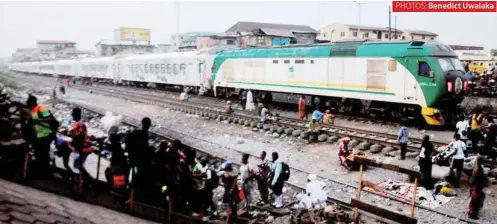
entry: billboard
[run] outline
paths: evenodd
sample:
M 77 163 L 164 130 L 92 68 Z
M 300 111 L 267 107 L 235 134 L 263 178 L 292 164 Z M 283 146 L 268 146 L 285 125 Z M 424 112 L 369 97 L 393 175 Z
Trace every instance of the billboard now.
M 135 41 L 150 41 L 150 29 L 136 28 L 120 28 L 119 31 L 120 36 L 120 40 Z

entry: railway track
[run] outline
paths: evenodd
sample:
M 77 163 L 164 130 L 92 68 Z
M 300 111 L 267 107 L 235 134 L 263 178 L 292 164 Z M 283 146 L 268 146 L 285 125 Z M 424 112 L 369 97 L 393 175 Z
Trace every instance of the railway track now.
M 166 140 L 179 139 L 186 145 L 192 149 L 204 155 L 208 155 L 220 161 L 227 161 L 225 160 L 235 161 L 231 158 L 241 158 L 244 152 L 208 141 L 169 128 L 160 127 L 160 128 L 151 130 L 152 134 Z M 354 197 L 357 187 L 353 185 L 317 176 L 320 180 L 326 183 L 326 190 L 328 190 L 328 203 L 334 204 L 338 206 L 343 210 L 351 212 L 353 209 L 349 202 L 351 197 Z M 362 201 L 386 208 L 392 209 L 397 208 L 397 210 L 403 208 L 411 202 L 397 197 L 369 191 L 363 191 L 361 199 Z M 419 218 L 423 217 L 430 219 L 442 220 L 447 218 L 452 220 L 445 223 L 453 223 L 453 219 L 457 220 L 461 223 L 476 223 L 469 220 L 463 219 L 453 216 L 416 204 L 416 216 Z M 298 168 L 290 167 L 291 172 L 291 176 L 286 185 L 299 191 L 306 189 L 301 185 L 295 183 L 297 182 L 303 182 L 310 173 Z M 67 102 L 66 103 L 83 108 L 93 113 L 102 115 L 105 112 L 99 108 Z M 124 124 L 135 127 L 139 127 L 140 121 L 134 118 L 124 117 Z M 367 220 L 375 219 L 389 224 L 389 221 L 376 216 L 372 214 L 368 214 Z M 379 197 L 387 199 L 389 205 L 382 205 L 378 200 Z M 201 142 L 204 147 L 195 147 L 196 142 Z M 249 156 L 254 160 L 259 157 L 253 154 Z M 405 216 L 408 210 L 403 210 Z M 232 162 L 239 166 L 238 162 Z
M 241 110 L 237 110 L 230 116 L 226 115 L 225 110 L 209 103 L 204 103 L 197 101 L 193 101 L 193 103 L 185 103 L 173 98 L 165 98 L 158 92 L 154 92 L 150 94 L 143 93 L 142 91 L 129 91 L 123 92 L 121 88 L 115 88 L 99 86 L 98 87 L 88 86 L 73 86 L 72 88 L 88 91 L 88 90 L 105 95 L 142 103 L 146 103 L 151 104 L 168 107 L 172 107 L 172 109 L 181 110 L 184 108 L 191 110 L 199 110 L 216 115 L 221 120 L 230 120 L 230 117 L 233 123 L 240 123 L 240 119 L 245 123 L 248 119 L 250 126 L 257 127 L 257 123 L 255 126 L 250 121 L 259 121 L 259 116 L 254 112 L 248 112 Z M 397 135 L 372 131 L 368 130 L 334 125 L 322 125 L 322 132 L 332 136 L 344 137 L 349 136 L 362 142 L 367 142 L 393 148 L 398 148 Z M 307 122 L 299 120 L 295 118 L 280 116 L 278 122 L 284 129 L 289 128 L 296 130 L 305 130 Z M 418 153 L 422 139 L 416 138 L 409 138 L 408 150 Z M 437 147 L 447 143 L 433 141 L 432 143 Z M 234 122 L 236 118 L 239 122 Z M 189 113 L 191 111 L 184 111 Z M 199 115 L 203 115 L 201 112 Z
M 180 138 L 184 143 L 193 147 L 200 142 L 209 146 L 200 148 L 194 147 L 198 150 L 224 160 L 235 158 L 240 158 L 243 152 L 214 143 L 183 133 L 167 128 L 162 127 L 153 134 L 167 138 L 164 133 L 174 134 Z M 112 91 L 106 91 L 109 95 L 127 99 L 132 101 L 136 100 L 163 106 L 171 105 L 173 109 L 193 114 L 196 114 L 217 119 L 221 116 L 222 112 L 211 108 L 200 108 L 200 106 L 184 104 L 177 101 L 172 101 L 164 102 L 164 99 L 151 99 L 150 96 L 141 97 L 137 94 L 125 95 L 126 93 L 120 93 L 120 96 L 116 96 L 116 93 Z M 331 202 L 348 206 L 347 202 L 352 194 L 357 190 L 356 186 L 320 177 L 327 184 L 327 188 L 330 190 L 330 194 L 335 194 L 330 197 Z M 446 223 L 453 223 L 455 219 L 462 223 L 474 223 L 474 222 L 445 214 L 418 204 L 416 207 L 416 215 L 425 219 L 448 220 Z M 396 207 L 401 208 L 410 202 L 395 197 L 391 197 L 374 192 L 367 192 L 362 196 L 361 200 L 374 204 L 378 204 L 378 198 L 388 198 L 391 204 L 384 206 L 393 210 Z M 303 170 L 291 167 L 292 176 L 288 183 L 305 180 L 309 173 Z M 233 121 L 238 116 L 245 121 L 243 122 L 244 126 L 249 117 L 256 120 L 257 116 L 247 114 L 243 115 L 237 114 L 233 117 Z M 136 119 L 128 118 L 127 123 L 131 125 L 135 126 L 140 123 Z M 79 105 L 77 106 L 102 113 L 98 108 L 93 108 L 86 106 Z M 298 127 L 302 128 L 303 124 L 293 124 L 293 127 Z M 303 189 L 303 187 L 292 184 L 299 189 Z M 86 88 L 77 86 L 82 90 L 89 90 Z M 363 136 L 362 139 L 369 140 L 369 138 Z M 338 135 L 346 135 L 337 131 Z M 258 155 L 250 155 L 255 159 Z M 394 142 L 389 144 L 393 146 Z M 350 132 L 346 134 L 350 136 Z M 103 92 L 105 90 L 99 89 Z M 249 127 L 251 122 L 249 121 Z
M 362 116 L 352 116 L 341 113 L 334 113 L 335 117 L 341 119 L 358 121 L 369 122 L 373 122 L 382 125 L 386 125 L 399 126 L 402 122 L 391 121 L 372 117 Z M 140 90 L 145 90 L 151 93 L 156 93 L 159 95 L 164 95 L 166 94 L 173 97 L 173 98 L 177 98 L 177 94 L 181 92 L 181 89 L 175 89 L 171 88 L 167 89 L 154 89 L 145 87 L 129 86 L 121 86 L 127 89 Z M 219 98 L 216 98 L 208 96 L 201 96 L 199 95 L 194 98 L 199 99 L 208 100 L 212 102 L 220 102 Z M 100 86 L 116 87 L 116 85 L 109 83 L 101 82 L 96 85 Z M 283 109 L 279 107 L 275 107 L 275 112 L 278 113 L 278 112 L 283 113 L 287 113 L 288 111 Z M 233 100 L 237 101 L 240 99 L 233 97 L 225 98 L 220 101 L 229 100 Z M 306 102 L 308 107 L 310 102 Z M 296 113 L 296 111 L 292 111 L 291 113 Z M 288 104 L 287 102 L 283 104 Z M 293 106 L 296 107 L 296 104 Z M 288 105 L 285 106 L 288 107 Z
M 161 133 L 161 129 L 165 129 L 169 132 L 174 132 L 185 137 L 180 139 L 185 146 L 197 152 L 197 158 L 207 156 L 220 164 L 230 159 L 228 159 L 219 155 L 215 155 L 210 152 L 200 148 L 194 147 L 185 142 L 185 138 L 193 138 L 192 136 L 167 128 L 161 128 L 158 130 L 154 130 L 150 131 L 151 135 L 151 139 L 156 139 L 156 142 L 165 140 L 169 141 L 177 138 L 172 137 Z M 306 187 L 290 182 L 297 178 L 306 178 L 309 173 L 295 168 L 291 168 L 292 178 L 284 185 L 292 190 L 287 190 L 284 194 L 292 199 L 296 193 L 304 191 Z M 330 196 L 328 199 L 328 203 L 337 206 L 339 209 L 352 214 L 353 209 L 348 202 Z M 97 108 L 90 108 L 86 105 L 81 105 L 73 103 L 65 102 L 64 103 L 82 108 L 85 115 L 93 114 L 92 117 L 99 116 L 103 116 L 103 111 Z M 132 118 L 125 117 L 123 124 L 131 127 L 138 128 L 140 124 L 140 121 Z M 365 218 L 368 222 L 373 221 L 379 221 L 385 223 L 391 223 L 386 220 L 372 214 L 367 214 Z M 230 160 L 239 171 L 241 164 L 235 160 Z M 210 142 L 206 142 L 211 146 L 218 147 L 223 147 Z M 240 159 L 244 152 L 237 151 Z M 294 204 L 293 200 L 286 201 L 287 205 L 289 203 Z M 270 211 L 271 214 L 277 214 L 277 213 Z M 195 138 L 195 140 L 200 140 L 202 139 Z M 284 214 L 288 214 L 288 212 L 283 212 Z M 256 155 L 251 157 L 256 158 Z

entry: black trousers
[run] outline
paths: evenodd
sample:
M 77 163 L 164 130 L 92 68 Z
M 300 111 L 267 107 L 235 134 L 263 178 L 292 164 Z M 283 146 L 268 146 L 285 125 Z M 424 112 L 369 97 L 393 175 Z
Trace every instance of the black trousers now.
M 263 180 L 259 180 L 258 183 L 258 191 L 259 189 L 261 199 L 263 202 L 267 202 L 268 201 L 269 193 L 268 185 L 267 181 Z
M 283 181 L 279 182 L 281 181 L 277 181 L 275 185 L 273 186 L 272 190 L 274 194 L 274 195 L 278 196 L 282 194 L 283 193 L 282 189 L 283 191 L 283 185 L 284 185 Z
M 421 185 L 427 189 L 432 189 L 433 187 L 431 176 L 432 176 L 432 162 L 431 158 L 420 158 L 418 164 L 420 167 L 420 172 L 423 173 L 423 177 L 421 181 Z
M 471 130 L 471 131 L 468 137 L 472 144 L 472 150 L 476 155 L 476 153 L 480 153 L 479 146 L 478 148 L 478 143 L 481 137 L 481 131 L 479 130 Z
M 244 111 L 245 109 L 246 103 L 246 99 L 242 99 L 241 101 L 241 105 L 243 109 Z
M 34 167 L 33 167 L 37 174 L 41 175 L 45 175 L 50 174 L 51 170 L 50 163 L 50 150 L 51 142 L 55 139 L 51 136 L 48 137 L 38 138 L 37 138 L 34 143 L 33 145 L 34 149 L 34 157 L 35 155 Z
M 401 160 L 404 160 L 406 157 L 407 147 L 407 143 L 400 143 L 401 155 Z

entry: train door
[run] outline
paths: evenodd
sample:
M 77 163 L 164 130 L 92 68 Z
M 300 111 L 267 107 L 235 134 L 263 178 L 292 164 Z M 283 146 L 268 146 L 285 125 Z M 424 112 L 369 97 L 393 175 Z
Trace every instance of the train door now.
M 416 78 L 418 74 L 419 68 L 418 69 L 419 63 L 419 59 L 415 57 L 409 57 L 405 58 L 406 64 L 407 64 L 407 68 L 404 72 L 404 100 L 407 101 L 416 101 L 417 99 L 417 82 Z

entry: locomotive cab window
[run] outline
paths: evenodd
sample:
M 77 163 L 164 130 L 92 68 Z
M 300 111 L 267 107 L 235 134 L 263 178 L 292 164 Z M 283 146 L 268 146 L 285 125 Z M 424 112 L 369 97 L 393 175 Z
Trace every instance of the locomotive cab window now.
M 418 75 L 421 76 L 426 77 L 430 77 L 430 79 L 433 75 L 433 73 L 431 73 L 431 70 L 429 66 L 426 62 L 419 62 L 418 67 Z

